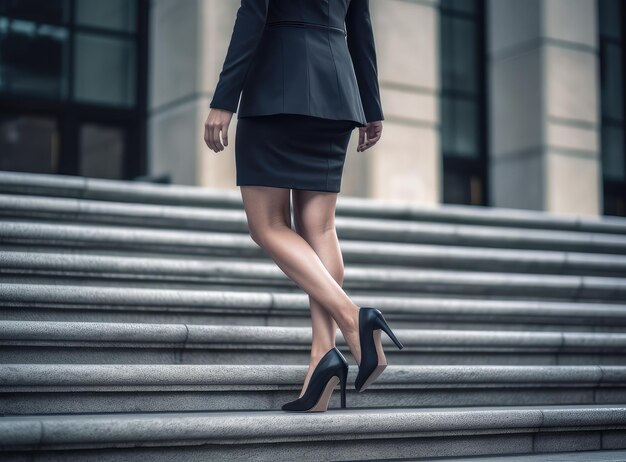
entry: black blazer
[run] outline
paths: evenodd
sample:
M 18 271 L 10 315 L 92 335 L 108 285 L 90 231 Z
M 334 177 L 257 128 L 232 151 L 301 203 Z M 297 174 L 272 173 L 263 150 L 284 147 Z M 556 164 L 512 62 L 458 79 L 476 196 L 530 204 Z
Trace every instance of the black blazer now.
M 353 120 L 357 126 L 365 126 L 366 122 L 384 119 L 380 98 L 377 71 L 376 53 L 369 8 L 369 0 L 241 0 L 226 56 L 210 106 L 238 113 L 238 117 L 284 113 L 294 113 L 343 120 Z

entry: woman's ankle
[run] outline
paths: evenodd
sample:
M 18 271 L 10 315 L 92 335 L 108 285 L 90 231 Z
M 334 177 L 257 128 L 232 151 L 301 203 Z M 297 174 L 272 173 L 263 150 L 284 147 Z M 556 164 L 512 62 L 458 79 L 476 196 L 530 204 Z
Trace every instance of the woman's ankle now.
M 344 335 L 344 337 L 346 333 L 350 334 L 358 333 L 358 324 L 359 310 L 358 306 L 354 305 L 348 310 L 346 310 L 346 316 L 341 320 L 341 324 L 337 322 L 339 328 Z
M 333 344 L 322 345 L 312 346 L 311 350 L 310 359 L 310 364 L 314 364 L 318 363 L 321 358 L 331 349 L 336 346 Z
M 338 323 L 340 329 L 345 342 L 358 365 L 360 362 L 360 344 L 358 320 L 358 313 L 359 307 L 357 306 L 352 312 L 352 316 L 343 320 L 341 325 Z

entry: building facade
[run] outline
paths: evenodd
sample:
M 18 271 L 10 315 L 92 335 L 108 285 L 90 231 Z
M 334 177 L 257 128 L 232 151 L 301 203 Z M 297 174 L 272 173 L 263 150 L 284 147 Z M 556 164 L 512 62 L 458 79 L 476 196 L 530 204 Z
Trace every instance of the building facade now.
M 626 149 L 624 143 L 624 35 L 626 12 L 621 0 L 369 0 L 376 42 L 384 121 L 383 136 L 377 145 L 362 153 L 356 152 L 357 129 L 350 144 L 341 190 L 343 195 L 406 200 L 423 205 L 462 204 L 542 210 L 558 214 L 626 215 Z M 234 143 L 237 115 L 231 121 L 228 148 L 216 154 L 203 143 L 203 126 L 229 42 L 239 2 L 231 0 L 45 0 L 0 0 L 0 168 L 128 179 L 136 178 L 221 188 L 235 188 Z M 43 52 L 37 41 L 48 46 Z

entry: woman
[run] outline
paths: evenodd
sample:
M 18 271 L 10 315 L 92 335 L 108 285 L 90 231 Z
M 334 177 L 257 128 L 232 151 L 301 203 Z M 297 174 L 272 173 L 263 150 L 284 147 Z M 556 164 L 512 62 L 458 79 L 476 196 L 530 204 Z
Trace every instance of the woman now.
M 233 112 L 239 110 L 235 143 L 236 183 L 240 187 L 251 238 L 266 251 L 286 275 L 309 295 L 312 325 L 312 342 L 309 369 L 299 398 L 283 405 L 281 409 L 291 411 L 325 411 L 336 383 L 341 382 L 341 407 L 346 408 L 345 395 L 348 364 L 335 345 L 336 327 L 340 330 L 360 369 L 354 385 L 357 391 L 364 391 L 387 365 L 379 337 L 383 329 L 401 350 L 402 346 L 377 308 L 356 306 L 342 288 L 344 268 L 335 225 L 335 209 L 348 144 L 353 128 L 360 127 L 357 151 L 364 152 L 381 138 L 383 117 L 378 86 L 375 48 L 368 0 L 242 0 L 238 10 L 230 42 L 205 124 L 205 142 L 216 153 L 228 146 L 228 129 Z M 291 229 L 290 190 L 293 194 L 295 231 Z

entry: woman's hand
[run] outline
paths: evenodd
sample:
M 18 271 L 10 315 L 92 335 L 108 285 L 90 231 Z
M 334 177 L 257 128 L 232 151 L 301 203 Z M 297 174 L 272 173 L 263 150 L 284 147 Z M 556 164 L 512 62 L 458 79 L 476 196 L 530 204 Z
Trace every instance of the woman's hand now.
M 204 139 L 208 147 L 217 153 L 223 150 L 224 146 L 228 146 L 228 129 L 233 113 L 227 110 L 215 108 L 211 108 L 205 123 Z M 220 138 L 220 131 L 221 133 L 221 141 Z
M 367 123 L 366 127 L 358 127 L 359 131 L 359 137 L 357 151 L 361 152 L 369 148 L 377 143 L 381 136 L 382 132 L 382 121 L 373 121 Z

